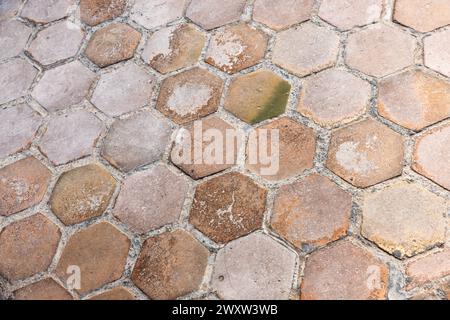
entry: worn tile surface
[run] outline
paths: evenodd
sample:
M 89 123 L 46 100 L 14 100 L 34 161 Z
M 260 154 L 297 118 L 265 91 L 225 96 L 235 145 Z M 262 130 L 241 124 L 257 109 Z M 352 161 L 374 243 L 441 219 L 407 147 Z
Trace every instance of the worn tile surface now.
M 450 2 L 441 0 L 0 0 L 0 299 L 36 300 L 251 299 L 354 299 L 433 300 L 450 299 Z

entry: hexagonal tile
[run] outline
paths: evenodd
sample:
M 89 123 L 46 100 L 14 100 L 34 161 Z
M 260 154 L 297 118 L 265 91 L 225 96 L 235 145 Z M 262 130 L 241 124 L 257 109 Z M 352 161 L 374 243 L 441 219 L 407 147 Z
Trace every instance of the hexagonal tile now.
M 0 86 L 2 89 L 0 92 L 0 104 L 6 103 L 26 95 L 28 90 L 39 71 L 26 61 L 20 58 L 16 58 L 0 64 Z
M 220 0 L 211 0 L 207 1 L 199 0 L 192 0 L 187 9 L 186 16 L 188 18 L 206 30 L 210 30 L 239 20 L 241 15 L 243 12 L 246 2 L 245 0 L 230 0 L 225 2 Z
M 351 67 L 375 77 L 382 77 L 400 70 L 413 64 L 416 44 L 416 39 L 411 35 L 398 28 L 379 23 L 352 34 L 348 36 L 346 63 Z
M 174 143 L 171 153 L 171 161 L 188 175 L 195 179 L 199 179 L 225 170 L 235 165 L 240 142 L 238 137 L 231 142 L 226 134 L 232 134 L 238 131 L 229 124 L 216 116 L 205 119 L 197 121 L 185 128 L 180 129 L 177 134 L 177 138 Z M 220 155 L 213 153 L 209 153 L 210 149 L 219 150 L 214 147 L 218 142 L 222 147 L 222 151 Z M 195 147 L 199 142 L 202 146 L 201 151 L 196 151 Z M 210 134 L 215 138 L 213 144 L 208 138 Z
M 152 34 L 149 38 L 142 54 L 142 58 L 153 68 L 163 74 L 194 65 L 198 61 L 207 38 L 201 33 L 191 24 L 182 24 L 161 29 Z
M 115 167 L 125 172 L 128 172 L 161 159 L 169 142 L 172 131 L 169 121 L 163 118 L 157 117 L 148 112 L 143 112 L 126 119 L 116 121 L 112 126 L 105 140 L 101 149 L 101 155 Z
M 88 300 L 107 300 L 118 301 L 135 300 L 135 298 L 133 294 L 125 288 L 123 287 L 117 287 L 113 289 L 94 296 Z
M 11 280 L 20 280 L 31 276 L 39 272 L 45 271 L 50 265 L 57 248 L 61 234 L 58 227 L 41 214 L 35 215 L 13 223 L 4 228 L 0 234 L 0 274 Z M 26 257 L 26 263 L 22 260 Z
M 185 0 L 169 0 L 161 2 L 160 0 L 136 0 L 131 13 L 131 18 L 139 24 L 148 29 L 152 29 L 156 27 L 161 26 L 178 19 L 182 17 L 187 1 Z
M 51 172 L 35 158 L 31 157 L 17 161 L 5 167 L 0 170 L 0 216 L 8 216 L 26 209 L 39 203 L 43 198 L 47 189 L 51 176 Z
M 233 79 L 229 87 L 225 102 L 224 108 L 242 120 L 251 124 L 253 124 L 276 117 L 284 113 L 288 102 L 291 86 L 289 82 L 283 79 L 276 74 L 267 70 L 259 70 Z
M 0 4 L 0 21 L 4 21 L 9 19 L 13 16 L 16 15 L 19 10 L 21 6 L 23 1 L 21 0 L 11 0 L 7 1 L 2 1 Z
M 346 181 L 358 187 L 365 188 L 397 176 L 401 175 L 403 168 L 404 146 L 402 136 L 381 123 L 371 119 L 368 119 L 335 131 L 332 135 L 328 154 L 327 167 Z
M 426 1 L 418 0 L 397 0 L 395 3 L 394 16 L 394 20 L 404 25 L 415 29 L 421 32 L 428 32 L 443 26 L 450 24 L 450 3 L 445 0 L 430 0 Z
M 288 118 L 280 118 L 266 125 L 259 127 L 253 132 L 254 136 L 249 141 L 247 147 L 247 155 L 246 168 L 270 181 L 276 181 L 291 177 L 301 173 L 306 170 L 312 168 L 315 155 L 316 145 L 316 140 L 314 131 Z M 262 137 L 267 137 L 267 147 L 267 156 L 271 160 L 269 164 L 261 158 L 261 148 L 265 148 L 260 143 Z M 277 130 L 278 140 L 274 139 L 275 130 Z M 275 144 L 279 146 L 275 149 L 272 149 Z
M 27 105 L 25 104 L 21 104 L 16 106 L 5 109 L 0 109 L 0 117 L 3 123 L 0 127 L 0 158 L 8 156 L 28 148 L 35 136 L 39 127 L 41 126 L 42 122 L 41 116 Z
M 66 225 L 75 224 L 102 215 L 106 209 L 112 196 L 116 186 L 116 181 L 107 170 L 97 165 L 92 164 L 85 166 L 76 168 L 62 174 L 58 180 L 53 190 L 50 201 L 50 207 L 54 214 Z
M 209 255 L 209 251 L 187 232 L 179 230 L 170 233 L 166 233 L 149 239 L 145 242 L 132 274 L 132 280 L 138 287 L 152 299 L 173 299 L 187 294 L 198 289 L 203 279 Z
M 85 34 L 81 28 L 75 24 L 69 21 L 61 21 L 39 32 L 36 37 L 32 42 L 27 50 L 33 58 L 42 64 L 47 65 L 72 57 L 78 52 Z
M 228 244 L 218 252 L 212 277 L 212 286 L 222 298 L 232 300 L 244 300 L 248 299 L 265 300 L 286 300 L 290 297 L 296 262 L 296 254 L 264 234 L 260 233 L 255 233 L 234 241 Z
M 178 124 L 183 124 L 203 117 L 217 111 L 223 87 L 223 81 L 217 76 L 203 69 L 195 68 L 165 79 L 162 83 L 159 96 L 157 103 L 157 109 Z
M 176 174 L 171 171 L 164 165 L 157 165 L 149 170 L 137 173 L 127 178 L 123 184 L 113 212 L 114 216 L 136 232 L 143 233 L 154 230 L 177 221 L 181 213 L 189 186 L 187 179 L 183 176 Z
M 352 207 L 352 196 L 338 187 L 337 185 L 327 178 L 314 174 L 293 184 L 281 187 L 276 196 L 271 221 L 271 225 L 274 230 L 297 247 L 300 248 L 305 245 L 314 246 L 321 246 L 338 239 L 346 235 L 348 231 Z
M 103 22 L 117 17 L 122 14 L 127 4 L 127 0 L 80 0 L 80 15 L 81 21 L 91 26 L 95 26 Z
M 0 59 L 3 59 L 17 56 L 22 52 L 27 43 L 32 31 L 29 27 L 19 21 L 15 20 L 9 20 L 0 23 L 0 45 L 2 49 L 0 53 Z
M 96 142 L 104 128 L 102 122 L 92 114 L 86 111 L 81 110 L 68 114 L 53 117 L 48 124 L 47 128 L 39 143 L 39 148 L 42 153 L 49 158 L 50 161 L 56 165 L 61 165 L 91 155 L 93 151 Z
M 256 0 L 254 4 L 253 15 L 253 19 L 258 22 L 262 23 L 273 29 L 278 31 L 295 24 L 309 20 L 313 9 L 314 1 L 312 0 L 281 0 L 277 1 L 265 0 Z
M 22 10 L 21 16 L 30 20 L 36 23 L 46 23 L 61 19 L 65 17 L 70 13 L 71 7 L 75 4 L 76 0 L 28 0 Z
M 318 15 L 326 21 L 342 30 L 347 30 L 357 26 L 364 26 L 379 21 L 383 10 L 383 0 L 347 0 L 343 1 L 325 0 L 321 2 Z
M 450 169 L 448 164 L 450 155 L 449 145 L 450 141 L 450 124 L 427 132 L 424 136 L 423 136 L 418 139 L 414 148 L 412 169 L 423 175 L 449 190 L 450 190 Z
M 407 266 L 406 273 L 409 279 L 408 289 L 410 288 L 423 285 L 431 281 L 443 278 L 450 275 L 450 249 L 448 248 L 443 249 L 445 250 L 422 257 L 417 260 L 410 262 Z
M 14 296 L 15 300 L 29 300 L 34 301 L 38 300 L 42 301 L 55 300 L 72 300 L 72 296 L 61 286 L 57 282 L 51 278 L 47 278 L 22 288 L 14 292 Z
M 336 69 L 329 69 L 305 79 L 301 92 L 299 104 L 297 108 L 298 112 L 307 117 L 311 118 L 318 124 L 328 127 L 349 122 L 357 118 L 365 112 L 369 104 L 371 92 L 371 87 L 369 83 L 345 71 Z
M 423 252 L 433 246 L 444 242 L 446 229 L 444 217 L 447 213 L 448 205 L 444 199 L 434 194 L 415 183 L 398 182 L 382 190 L 366 194 L 364 198 L 363 212 L 362 235 L 398 258 L 410 257 Z
M 32 96 L 45 108 L 51 112 L 57 111 L 83 102 L 90 88 L 96 77 L 94 73 L 77 60 L 44 72 L 44 75 L 33 89 Z
M 312 73 L 317 72 L 332 66 L 336 63 L 339 49 L 339 36 L 332 31 L 309 22 L 297 27 L 282 32 L 277 35 L 273 52 L 272 61 L 276 64 L 290 72 L 302 77 Z
M 450 117 L 450 83 L 429 75 L 419 70 L 405 72 L 384 80 L 380 82 L 379 88 L 378 111 L 384 117 L 392 121 L 409 129 L 419 131 L 426 127 L 444 119 Z
M 223 71 L 231 74 L 252 66 L 256 64 L 264 58 L 268 39 L 264 33 L 245 24 L 240 24 L 227 27 L 213 34 L 206 54 L 205 61 Z
M 110 116 L 119 116 L 125 113 L 137 110 L 145 105 L 149 104 L 152 96 L 156 81 L 145 69 L 133 63 L 129 63 L 116 69 L 109 73 L 103 74 L 100 79 L 92 96 L 91 101 L 95 106 Z
M 450 43 L 450 30 L 446 30 L 444 31 L 435 33 L 429 36 L 424 39 L 424 62 L 426 66 L 450 78 L 450 49 L 449 51 Z
M 202 183 L 197 188 L 195 193 L 194 200 L 190 213 L 189 222 L 200 231 L 213 240 L 219 243 L 225 243 L 245 235 L 262 227 L 263 215 L 265 210 L 267 191 L 258 185 L 249 178 L 239 173 L 228 173 Z
M 85 294 L 106 284 L 114 281 L 120 278 L 124 271 L 130 245 L 130 240 L 122 233 L 109 223 L 105 222 L 101 222 L 76 233 L 70 237 L 64 249 L 55 271 L 59 278 L 67 283 L 68 279 L 72 274 L 67 272 L 70 265 L 80 267 L 81 284 L 81 288 L 76 290 L 81 294 Z
M 95 32 L 92 36 L 85 51 L 85 55 L 94 63 L 101 67 L 105 67 L 133 57 L 141 38 L 140 32 L 126 24 L 120 23 L 113 23 Z
M 304 272 L 304 276 L 301 288 L 301 299 L 306 300 L 364 300 L 385 299 L 387 294 L 388 280 L 389 271 L 386 265 L 376 258 L 372 254 L 347 240 L 343 240 L 334 245 L 315 252 L 308 258 Z

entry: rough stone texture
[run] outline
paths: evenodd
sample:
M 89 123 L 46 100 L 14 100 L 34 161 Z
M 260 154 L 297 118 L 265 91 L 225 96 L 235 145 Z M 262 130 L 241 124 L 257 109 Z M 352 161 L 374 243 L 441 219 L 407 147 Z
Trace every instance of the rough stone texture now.
M 96 107 L 110 116 L 119 116 L 125 113 L 137 110 L 145 105 L 149 104 L 152 96 L 155 85 L 155 79 L 143 68 L 133 63 L 129 63 L 109 73 L 103 74 L 100 79 L 93 94 L 91 101 Z
M 314 253 L 308 258 L 304 272 L 304 276 L 301 288 L 301 299 L 306 300 L 367 300 L 382 299 L 386 298 L 388 282 L 388 267 L 367 251 L 355 245 L 347 240 L 343 240 L 332 246 L 325 248 Z
M 185 0 L 167 0 L 163 1 L 159 0 L 136 0 L 131 13 L 131 18 L 139 24 L 148 29 L 152 29 L 156 27 L 161 26 L 178 19 L 182 17 L 187 1 Z
M 71 57 L 77 54 L 85 34 L 81 28 L 75 24 L 69 21 L 61 21 L 39 32 L 36 37 L 32 42 L 27 50 L 30 53 L 32 57 L 43 65 L 48 65 Z
M 83 102 L 90 88 L 96 77 L 96 75 L 79 61 L 74 61 L 47 71 L 45 73 L 33 90 L 32 95 L 44 108 L 51 112 L 57 111 Z
M 0 92 L 0 104 L 6 103 L 26 95 L 28 90 L 32 83 L 38 72 L 33 66 L 23 59 L 19 58 L 16 58 L 0 64 L 0 88 L 2 88 Z
M 362 235 L 375 243 L 381 248 L 399 258 L 410 257 L 423 252 L 433 246 L 444 242 L 446 229 L 444 216 L 447 212 L 449 206 L 444 199 L 430 192 L 419 185 L 405 182 L 398 182 L 384 189 L 373 193 L 367 193 L 364 198 L 363 212 Z
M 383 0 L 346 0 L 342 1 L 330 0 L 323 0 L 320 6 L 319 13 L 318 13 L 321 18 L 342 30 L 347 30 L 357 26 L 364 26 L 379 21 L 383 8 Z
M 195 227 L 215 242 L 221 243 L 225 243 L 245 235 L 262 227 L 263 216 L 265 209 L 267 191 L 253 182 L 250 178 L 238 173 L 228 173 L 205 182 L 197 186 L 193 203 L 190 214 L 189 222 Z
M 292 177 L 304 171 L 313 167 L 313 163 L 316 147 L 316 140 L 314 131 L 288 118 L 280 118 L 268 124 L 257 128 L 255 132 L 258 140 L 249 141 L 247 148 L 247 159 L 246 168 L 270 181 L 276 181 Z M 261 148 L 268 158 L 272 160 L 270 164 L 265 163 L 264 159 L 261 159 Z M 267 138 L 267 148 L 263 147 L 259 142 L 262 136 Z M 274 130 L 278 130 L 278 141 L 274 140 Z M 272 148 L 275 143 L 278 145 L 278 149 Z M 278 168 L 274 165 L 277 164 Z
M 310 176 L 290 185 L 283 186 L 278 192 L 275 199 L 271 223 L 272 228 L 283 237 L 300 249 L 303 245 L 315 246 L 323 246 L 346 235 L 348 231 L 352 207 L 352 197 L 327 178 L 314 174 Z
M 332 31 L 308 22 L 299 26 L 282 32 L 277 35 L 273 52 L 272 61 L 279 66 L 296 75 L 302 77 L 312 73 L 317 72 L 332 66 L 336 63 L 339 49 L 339 36 Z
M 51 211 L 66 225 L 75 224 L 102 215 L 106 209 L 112 196 L 116 186 L 116 182 L 109 172 L 97 165 L 93 164 L 76 168 L 61 175 L 53 190 L 50 202 Z
M 81 110 L 68 114 L 53 117 L 50 121 L 39 143 L 39 148 L 42 153 L 49 158 L 50 161 L 56 165 L 61 165 L 91 155 L 96 142 L 104 128 L 102 122 L 92 114 L 86 111 Z
M 436 33 L 424 39 L 424 61 L 426 66 L 450 78 L 450 38 L 450 30 L 446 30 L 441 32 Z
M 401 175 L 403 169 L 404 143 L 403 137 L 386 126 L 372 119 L 367 119 L 334 132 L 332 134 L 326 166 L 335 173 L 348 182 L 358 187 L 365 188 L 376 184 L 391 178 Z
M 228 89 L 224 108 L 242 120 L 248 123 L 253 124 L 276 117 L 284 113 L 288 102 L 291 86 L 289 82 L 283 79 L 274 73 L 263 69 L 235 78 L 231 83 Z
M 243 11 L 246 1 L 247 0 L 230 0 L 226 1 L 218 0 L 210 0 L 206 1 L 202 0 L 192 0 L 186 12 L 186 17 L 190 19 L 204 29 L 209 30 L 225 25 L 232 22 L 238 21 Z
M 227 27 L 216 32 L 211 39 L 206 55 L 205 61 L 210 64 L 225 72 L 232 74 L 252 66 L 256 64 L 264 58 L 267 45 L 268 38 L 264 33 L 245 24 L 240 24 Z
M 26 45 L 29 38 L 31 34 L 31 29 L 24 24 L 16 20 L 10 20 L 1 22 L 1 13 L 0 16 L 0 46 L 2 49 L 0 53 L 0 59 L 3 59 L 17 56 L 21 53 Z
M 2 1 L 0 4 L 0 21 L 4 21 L 9 19 L 13 16 L 16 15 L 21 6 L 23 1 L 21 0 L 10 0 L 8 1 Z
M 171 152 L 171 161 L 182 170 L 193 178 L 198 179 L 220 172 L 233 166 L 236 162 L 239 146 L 241 142 L 238 138 L 229 141 L 228 134 L 236 134 L 236 129 L 218 117 L 214 116 L 194 123 L 185 128 L 180 129 L 177 134 L 177 138 Z M 220 150 L 220 148 L 216 148 L 216 143 L 221 144 L 223 153 L 217 154 L 213 151 Z M 199 153 L 195 148 L 196 144 L 201 144 L 202 148 Z M 213 136 L 214 142 L 208 139 Z
M 5 109 L 0 109 L 0 117 L 2 124 L 0 127 L 0 158 L 8 156 L 26 149 L 29 147 L 36 133 L 42 122 L 40 115 L 25 104 L 21 104 L 16 106 Z
M 416 70 L 405 72 L 382 81 L 379 87 L 378 112 L 384 117 L 411 130 L 419 131 L 426 127 L 442 120 L 450 116 L 450 83 L 448 82 L 426 74 L 421 71 Z
M 46 300 L 44 301 L 53 300 L 72 300 L 72 296 L 61 286 L 54 280 L 50 278 L 48 278 L 27 286 L 18 290 L 14 292 L 14 296 L 15 300 Z
M 290 296 L 292 283 L 296 261 L 296 254 L 267 236 L 261 233 L 255 233 L 232 242 L 227 245 L 218 252 L 212 277 L 212 286 L 222 298 L 229 300 L 245 300 L 249 299 L 262 300 L 287 300 Z
M 195 68 L 165 79 L 162 83 L 159 96 L 157 103 L 157 109 L 178 124 L 182 124 L 199 119 L 207 115 L 217 111 L 223 86 L 223 82 L 218 76 L 214 75 L 206 70 L 198 68 Z
M 118 287 L 113 289 L 97 295 L 96 295 L 88 300 L 107 300 L 118 301 L 135 300 L 135 298 L 133 294 L 129 292 L 126 288 L 122 287 Z
M 450 24 L 450 3 L 445 0 L 430 0 L 426 1 L 420 0 L 397 0 L 395 3 L 394 15 L 393 19 L 402 24 L 422 32 L 428 32 L 433 30 Z
M 162 156 L 169 142 L 172 131 L 169 122 L 165 119 L 155 116 L 148 112 L 143 112 L 123 120 L 117 120 L 112 126 L 103 144 L 101 151 L 101 155 L 115 167 L 125 172 L 131 171 L 137 168 L 154 162 L 162 158 Z
M 254 4 L 253 15 L 253 19 L 258 22 L 262 23 L 275 30 L 281 30 L 295 24 L 309 20 L 313 8 L 314 2 L 313 0 L 281 0 L 277 1 L 267 0 L 256 0 Z
M 0 216 L 8 216 L 26 209 L 39 203 L 43 198 L 49 183 L 51 175 L 50 171 L 35 158 L 31 157 L 17 161 L 5 167 L 0 170 Z
M 103 222 L 87 228 L 74 234 L 69 240 L 65 247 L 56 269 L 56 273 L 62 281 L 67 282 L 69 275 L 67 272 L 69 266 L 79 266 L 81 274 L 81 289 L 77 290 L 80 294 L 85 294 L 104 285 L 120 278 L 124 270 L 130 245 L 130 240 L 123 234 L 110 224 Z
M 120 23 L 113 23 L 95 32 L 92 36 L 85 51 L 85 55 L 93 62 L 99 66 L 104 67 L 132 58 L 139 43 L 141 38 L 141 33 L 126 24 Z
M 127 0 L 80 0 L 80 15 L 81 21 L 91 26 L 95 26 L 103 22 L 120 16 L 123 12 L 127 3 Z
M 428 282 L 443 278 L 450 275 L 450 248 L 445 248 L 444 250 L 421 258 L 415 261 L 409 263 L 406 270 L 406 273 L 409 278 L 409 282 L 408 289 L 416 286 L 420 286 Z
M 4 276 L 11 281 L 23 279 L 44 271 L 49 267 L 57 248 L 60 237 L 60 232 L 57 226 L 39 213 L 33 216 L 13 223 L 4 228 L 0 234 L 0 274 Z M 24 257 L 26 257 L 26 263 L 24 263 Z
M 22 9 L 21 16 L 37 23 L 46 23 L 61 19 L 67 16 L 71 8 L 75 4 L 76 0 L 29 0 Z
M 122 187 L 113 212 L 114 216 L 131 228 L 134 232 L 143 233 L 160 228 L 165 225 L 173 223 L 177 221 L 180 215 L 187 193 L 189 187 L 187 179 L 183 176 L 178 175 L 169 170 L 165 165 L 157 165 L 149 170 L 132 175 L 125 180 Z
M 182 25 L 173 26 L 159 30 L 152 34 L 147 41 L 146 45 L 142 54 L 142 58 L 153 68 L 159 72 L 164 74 L 170 72 L 194 65 L 198 60 L 203 49 L 206 39 L 205 35 L 200 32 L 191 24 L 180 24 Z
M 431 130 L 417 140 L 414 151 L 412 168 L 419 173 L 423 175 L 449 190 L 450 190 L 450 166 L 449 168 L 450 151 L 449 147 L 450 143 L 450 124 L 442 127 Z
M 202 281 L 206 267 L 209 254 L 208 250 L 187 232 L 181 230 L 177 230 L 170 233 L 166 233 L 149 239 L 145 242 L 132 274 L 132 280 L 138 287 L 152 299 L 156 300 L 163 299 L 173 299 L 187 294 L 198 289 Z
M 414 54 L 416 43 L 415 37 L 397 28 L 380 23 L 370 26 L 365 29 L 349 35 L 346 51 L 346 62 L 350 67 L 358 70 L 375 77 L 382 77 L 393 73 L 414 64 Z
M 317 123 L 324 126 L 329 127 L 337 124 L 350 122 L 364 113 L 369 105 L 371 90 L 370 84 L 345 71 L 336 69 L 330 69 L 305 79 L 305 83 L 302 87 L 299 104 L 297 110 L 303 115 L 312 119 Z

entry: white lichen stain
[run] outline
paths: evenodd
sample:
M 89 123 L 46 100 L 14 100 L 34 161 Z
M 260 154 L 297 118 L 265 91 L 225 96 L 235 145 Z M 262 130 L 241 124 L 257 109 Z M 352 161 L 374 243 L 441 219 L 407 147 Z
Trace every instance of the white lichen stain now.
M 239 61 L 239 59 L 245 59 L 245 56 L 241 57 L 247 47 L 243 45 L 240 39 L 237 35 L 230 33 L 223 33 L 212 40 L 211 44 L 210 57 L 214 62 L 218 66 L 230 72 Z
M 150 40 L 151 46 L 148 56 L 149 60 L 153 60 L 159 56 L 166 58 L 172 55 L 176 54 L 171 44 L 173 40 L 174 35 L 175 27 L 170 27 L 172 28 L 167 28 L 154 33 Z
M 207 104 L 212 97 L 212 89 L 210 86 L 202 84 L 197 84 L 187 83 L 182 85 L 175 87 L 167 102 L 167 107 L 181 116 L 185 116 L 190 114 L 194 114 L 198 110 Z
M 369 175 L 373 171 L 377 169 L 377 166 L 373 162 L 368 159 L 367 153 L 358 151 L 359 142 L 349 142 L 351 141 L 341 144 L 336 154 L 336 160 L 339 165 L 343 167 L 346 171 L 353 172 L 365 176 Z M 370 148 L 373 142 L 369 140 L 367 143 Z

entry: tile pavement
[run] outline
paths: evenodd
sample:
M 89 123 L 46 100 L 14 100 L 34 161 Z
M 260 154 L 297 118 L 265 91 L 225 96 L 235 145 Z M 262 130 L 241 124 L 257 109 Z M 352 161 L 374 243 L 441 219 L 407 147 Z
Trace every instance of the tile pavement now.
M 164 299 L 449 299 L 450 291 L 450 107 L 450 4 L 441 0 L 357 0 L 233 0 L 225 2 L 216 0 L 8 0 L 0 2 L 0 257 L 0 297 L 15 299 L 82 299 L 105 300 Z M 230 164 L 196 164 L 179 163 L 180 150 L 191 150 L 202 139 L 194 136 L 180 141 L 180 132 L 195 133 L 195 120 L 201 120 L 204 130 L 213 128 L 222 135 L 233 128 L 245 132 L 244 146 L 234 145 Z M 278 174 L 263 175 L 260 167 L 249 162 L 250 132 L 279 128 L 280 153 Z M 69 279 L 77 267 L 81 273 L 79 288 Z

